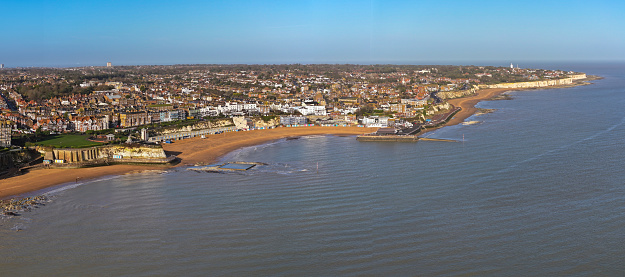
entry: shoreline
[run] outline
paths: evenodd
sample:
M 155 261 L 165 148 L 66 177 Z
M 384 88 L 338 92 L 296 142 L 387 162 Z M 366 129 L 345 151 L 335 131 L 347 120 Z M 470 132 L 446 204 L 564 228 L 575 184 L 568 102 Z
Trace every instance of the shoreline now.
M 459 98 L 447 99 L 447 102 L 455 107 L 461 107 L 461 110 L 445 124 L 439 127 L 426 130 L 423 134 L 430 132 L 443 127 L 457 125 L 463 122 L 468 118 L 476 113 L 480 109 L 475 107 L 480 102 L 489 100 L 507 92 L 516 91 L 525 91 L 536 90 L 553 89 L 568 88 L 580 86 L 591 85 L 590 81 L 603 79 L 603 77 L 592 75 L 588 75 L 587 78 L 575 81 L 573 84 L 544 87 L 534 88 L 490 88 L 478 90 L 476 94 Z
M 273 129 L 232 132 L 208 136 L 204 140 L 198 137 L 176 141 L 171 144 L 162 144 L 166 153 L 174 154 L 180 159 L 180 163 L 173 165 L 116 165 L 68 169 L 34 169 L 20 175 L 0 180 L 0 200 L 5 199 L 18 198 L 24 195 L 62 185 L 92 180 L 108 176 L 130 174 L 153 170 L 163 170 L 202 163 L 214 163 L 220 158 L 233 151 L 242 148 L 270 142 L 285 138 L 312 135 L 346 135 L 351 136 L 374 132 L 378 128 L 350 127 L 328 127 L 313 126 L 309 127 L 282 127 Z
M 116 165 L 71 169 L 36 169 L 17 176 L 0 180 L 0 200 L 13 198 L 61 185 L 82 181 L 93 180 L 107 176 L 130 174 L 152 170 L 163 170 L 202 163 L 214 163 L 220 158 L 233 151 L 246 147 L 263 144 L 285 138 L 312 135 L 358 135 L 375 132 L 378 128 L 350 127 L 330 127 L 313 126 L 309 127 L 281 127 L 273 129 L 233 132 L 207 136 L 204 140 L 198 137 L 176 141 L 172 144 L 161 144 L 166 153 L 175 155 L 180 159 L 180 163 L 173 165 Z M 527 90 L 565 88 L 583 85 L 588 85 L 587 81 L 597 80 L 597 76 L 589 76 L 589 78 L 580 80 L 572 85 L 526 89 L 502 88 L 481 89 L 474 95 L 446 100 L 451 104 L 462 109 L 444 125 L 423 131 L 419 136 L 446 126 L 458 125 L 477 112 L 478 108 L 474 107 L 480 102 L 491 99 L 506 92 Z

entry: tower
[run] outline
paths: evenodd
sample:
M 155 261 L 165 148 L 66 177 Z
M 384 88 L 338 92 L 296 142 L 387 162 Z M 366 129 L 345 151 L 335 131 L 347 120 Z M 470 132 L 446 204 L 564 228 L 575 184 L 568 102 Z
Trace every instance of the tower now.
M 112 67 L 112 63 L 111 62 L 107 62 L 107 67 Z
M 4 64 L 0 64 L 0 69 L 4 68 Z
M 512 69 L 514 68 L 514 67 L 512 63 L 510 65 L 511 70 Z
M 144 129 L 141 129 L 141 139 L 144 141 L 148 141 L 149 137 L 148 130 L 146 128 L 142 128 Z

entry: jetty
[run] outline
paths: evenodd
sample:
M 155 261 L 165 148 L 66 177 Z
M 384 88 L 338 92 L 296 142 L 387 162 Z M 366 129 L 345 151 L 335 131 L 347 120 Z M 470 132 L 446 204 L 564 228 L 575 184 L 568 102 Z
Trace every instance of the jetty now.
M 415 142 L 419 140 L 418 136 L 414 135 L 379 135 L 372 134 L 368 135 L 361 135 L 356 138 L 358 141 L 367 142 Z

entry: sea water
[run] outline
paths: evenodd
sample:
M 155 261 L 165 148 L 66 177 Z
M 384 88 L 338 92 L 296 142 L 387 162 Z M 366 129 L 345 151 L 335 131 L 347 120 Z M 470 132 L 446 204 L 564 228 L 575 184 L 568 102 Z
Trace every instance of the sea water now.
M 225 156 L 221 162 L 236 161 L 262 162 L 267 164 L 243 172 L 207 173 L 177 169 L 111 177 L 59 189 L 50 193 L 50 203 L 18 217 L 0 218 L 0 276 L 259 276 L 464 275 L 491 276 L 553 276 L 623 275 L 625 271 L 625 145 L 625 66 L 621 64 L 558 67 L 606 77 L 592 85 L 571 88 L 519 91 L 511 93 L 513 100 L 484 101 L 477 106 L 497 110 L 492 113 L 469 118 L 479 124 L 444 127 L 427 136 L 454 140 L 458 142 L 377 143 L 356 141 L 354 137 L 312 136 L 244 148 Z

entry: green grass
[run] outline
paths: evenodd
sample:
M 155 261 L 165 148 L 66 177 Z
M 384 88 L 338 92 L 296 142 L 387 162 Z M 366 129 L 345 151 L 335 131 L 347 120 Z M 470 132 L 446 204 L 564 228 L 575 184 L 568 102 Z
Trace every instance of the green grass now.
M 51 135 L 44 140 L 32 143 L 36 145 L 47 146 L 51 146 L 57 148 L 73 148 L 88 147 L 102 145 L 102 143 L 89 141 L 86 139 L 90 136 L 82 135 Z

